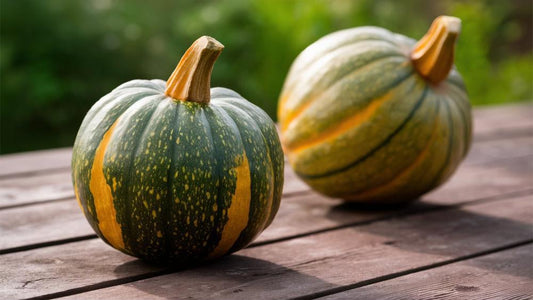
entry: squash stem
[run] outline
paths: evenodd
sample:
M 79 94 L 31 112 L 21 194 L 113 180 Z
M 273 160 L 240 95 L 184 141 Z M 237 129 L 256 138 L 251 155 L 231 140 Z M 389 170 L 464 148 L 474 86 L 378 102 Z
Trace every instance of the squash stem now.
M 432 83 L 437 84 L 446 79 L 454 63 L 454 53 L 455 43 L 461 29 L 461 19 L 449 16 L 439 16 L 433 22 L 429 30 L 419 42 L 415 46 L 411 53 L 411 60 L 415 68 L 420 75 Z
M 182 57 L 177 66 L 167 81 L 165 94 L 175 99 L 183 101 L 190 101 L 199 103 L 208 104 L 210 100 L 210 82 L 212 70 L 215 62 L 222 51 L 224 46 L 214 38 L 207 36 L 202 36 L 194 42 Z

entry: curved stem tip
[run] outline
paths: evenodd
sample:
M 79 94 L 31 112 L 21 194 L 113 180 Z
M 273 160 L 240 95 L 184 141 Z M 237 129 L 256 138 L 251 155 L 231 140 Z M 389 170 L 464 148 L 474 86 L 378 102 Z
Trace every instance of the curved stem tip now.
M 449 16 L 439 16 L 433 22 L 429 30 L 419 42 L 415 46 L 411 53 L 411 60 L 415 68 L 420 75 L 432 83 L 437 84 L 446 79 L 454 63 L 454 55 L 455 43 L 461 29 L 461 19 Z
M 189 101 L 206 104 L 210 102 L 210 82 L 212 70 L 215 62 L 222 51 L 224 46 L 214 38 L 207 36 L 202 36 L 194 42 L 182 57 L 177 66 L 167 81 L 165 94 L 175 99 L 183 101 Z

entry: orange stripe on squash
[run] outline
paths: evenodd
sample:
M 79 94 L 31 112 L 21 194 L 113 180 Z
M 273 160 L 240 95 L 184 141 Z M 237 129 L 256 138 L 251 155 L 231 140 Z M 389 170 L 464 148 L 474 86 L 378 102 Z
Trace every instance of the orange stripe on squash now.
M 108 242 L 114 247 L 121 250 L 125 250 L 121 227 L 116 218 L 116 212 L 113 201 L 113 197 L 110 186 L 108 185 L 105 177 L 103 168 L 104 160 L 104 156 L 110 139 L 118 120 L 107 130 L 96 151 L 93 165 L 91 171 L 90 190 L 94 200 L 94 205 L 96 209 L 96 214 L 98 221 L 98 225 L 101 233 Z
M 395 91 L 393 90 L 378 98 L 371 101 L 369 105 L 354 115 L 341 122 L 334 127 L 322 132 L 314 138 L 299 143 L 295 143 L 291 145 L 287 145 L 287 149 L 293 152 L 299 152 L 311 147 L 333 140 L 343 134 L 369 120 L 375 113 L 378 108 L 395 94 Z
M 221 238 L 216 248 L 210 253 L 209 257 L 214 258 L 219 257 L 227 253 L 238 239 L 242 231 L 246 228 L 248 224 L 251 196 L 251 179 L 248 159 L 245 153 L 244 153 L 240 164 L 235 168 L 236 176 L 236 187 L 227 215 L 228 219 L 223 229 Z
M 314 98 L 308 101 L 290 113 L 286 119 L 282 121 L 281 126 L 281 130 L 286 130 L 294 120 L 302 114 L 313 102 L 313 100 L 317 97 L 314 97 Z
M 437 137 L 439 118 L 437 117 L 431 134 L 429 139 L 424 148 L 410 165 L 389 181 L 384 184 L 362 192 L 356 195 L 346 197 L 346 199 L 353 200 L 362 200 L 370 198 L 381 193 L 386 192 L 386 190 L 391 188 L 394 189 L 395 185 L 417 168 L 419 164 L 423 162 L 426 157 L 429 153 L 434 140 Z

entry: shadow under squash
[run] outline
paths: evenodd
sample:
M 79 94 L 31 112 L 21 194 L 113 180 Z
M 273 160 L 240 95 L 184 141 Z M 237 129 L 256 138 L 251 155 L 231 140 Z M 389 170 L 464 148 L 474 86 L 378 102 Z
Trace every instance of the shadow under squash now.
M 443 256 L 439 261 L 464 256 L 497 248 L 514 243 L 533 240 L 533 225 L 531 221 L 531 198 L 521 197 L 504 201 L 491 202 L 483 205 L 483 210 L 479 211 L 479 206 L 473 207 L 454 208 L 453 206 L 430 204 L 422 202 L 416 202 L 409 205 L 392 209 L 380 210 L 382 212 L 400 215 L 405 213 L 420 210 L 426 212 L 422 214 L 405 215 L 401 217 L 383 220 L 364 225 L 351 227 L 355 231 L 386 237 L 385 245 L 404 251 L 429 254 Z M 326 217 L 336 220 L 341 213 L 344 217 L 351 214 L 355 218 L 369 210 L 376 211 L 374 207 L 363 209 L 358 205 L 342 204 L 331 208 Z M 533 268 L 524 268 L 510 269 L 503 270 L 511 275 L 533 278 Z M 501 272 L 501 268 L 494 265 L 483 263 L 479 260 L 472 260 L 471 263 L 483 268 Z M 513 219 L 495 216 L 500 215 L 504 211 L 503 215 L 512 215 Z M 525 264 L 531 260 L 523 260 Z
M 336 286 L 322 280 L 264 260 L 233 254 L 202 265 L 186 269 L 175 269 L 174 273 L 133 282 L 123 285 L 128 288 L 134 288 L 141 291 L 146 297 L 155 296 L 170 299 L 223 299 L 227 298 L 246 299 L 253 299 L 259 295 L 267 293 L 273 298 L 280 298 L 288 291 L 297 291 L 301 283 L 327 288 L 331 288 Z M 141 267 L 153 268 L 152 266 L 140 260 L 136 260 L 117 267 L 114 273 L 121 273 Z M 300 294 L 305 294 L 305 291 L 300 291 Z

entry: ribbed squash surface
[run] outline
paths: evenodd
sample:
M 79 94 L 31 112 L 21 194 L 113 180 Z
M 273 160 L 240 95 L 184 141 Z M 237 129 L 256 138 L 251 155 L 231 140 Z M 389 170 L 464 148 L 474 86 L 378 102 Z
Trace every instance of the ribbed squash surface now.
M 211 102 L 207 105 L 193 102 L 177 101 L 165 95 L 165 82 L 161 80 L 134 80 L 121 85 L 96 103 L 85 117 L 75 142 L 72 161 L 73 179 L 76 195 L 87 219 L 99 236 L 112 246 L 126 253 L 152 261 L 167 261 L 186 263 L 212 258 L 236 251 L 251 242 L 271 222 L 279 207 L 283 182 L 283 156 L 274 124 L 264 112 L 231 90 L 220 88 L 211 88 Z
M 278 113 L 284 149 L 295 172 L 314 189 L 324 194 L 353 201 L 396 202 L 411 200 L 444 182 L 454 171 L 467 153 L 471 138 L 471 117 L 470 106 L 462 78 L 453 68 L 445 80 L 437 84 L 431 83 L 417 73 L 409 57 L 416 41 L 384 29 L 373 27 L 360 27 L 336 32 L 324 37 L 311 45 L 300 54 L 292 65 L 281 94 Z

